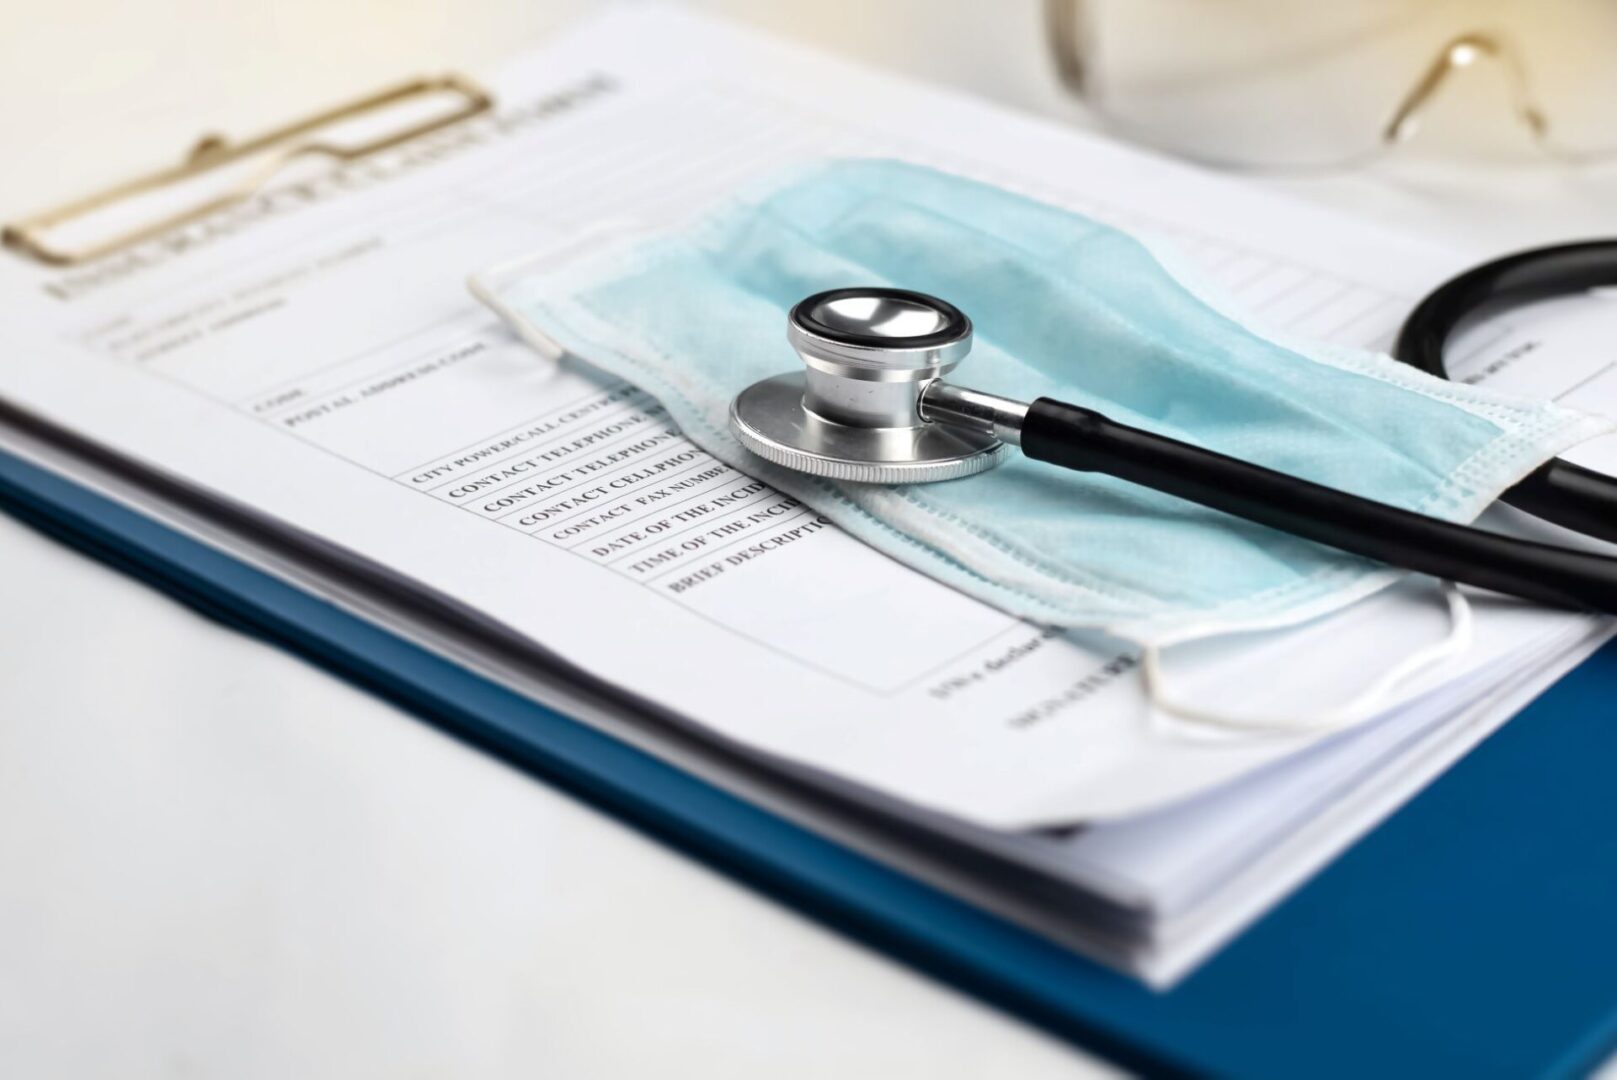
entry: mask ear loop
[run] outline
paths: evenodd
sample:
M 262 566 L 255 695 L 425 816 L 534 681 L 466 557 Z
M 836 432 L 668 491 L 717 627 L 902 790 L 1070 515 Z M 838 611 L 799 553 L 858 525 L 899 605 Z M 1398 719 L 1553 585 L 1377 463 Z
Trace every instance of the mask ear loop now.
M 1327 711 L 1309 714 L 1235 715 L 1203 708 L 1173 697 L 1165 690 L 1160 648 L 1148 645 L 1142 649 L 1141 674 L 1144 692 L 1154 713 L 1231 733 L 1286 734 L 1331 732 L 1357 724 L 1378 714 L 1394 691 L 1413 677 L 1469 650 L 1473 640 L 1473 620 L 1470 602 L 1454 583 L 1446 580 L 1440 583 L 1448 607 L 1449 632 L 1444 639 L 1422 648 L 1388 670 L 1355 697 Z

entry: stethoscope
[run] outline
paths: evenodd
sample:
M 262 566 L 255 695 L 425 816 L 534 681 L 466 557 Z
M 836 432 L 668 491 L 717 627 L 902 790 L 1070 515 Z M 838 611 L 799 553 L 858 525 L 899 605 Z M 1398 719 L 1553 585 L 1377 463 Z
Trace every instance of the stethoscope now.
M 1047 398 L 1024 402 L 946 381 L 971 350 L 973 330 L 968 316 L 947 302 L 920 292 L 884 287 L 854 287 L 817 293 L 794 305 L 787 318 L 787 336 L 805 368 L 756 382 L 736 396 L 730 410 L 730 429 L 748 451 L 774 464 L 816 476 L 857 483 L 908 484 L 957 479 L 993 468 L 1019 447 L 1027 457 L 1078 471 L 1106 474 L 1390 565 L 1553 605 L 1617 613 L 1617 558 L 1497 534 L 1400 509 L 1114 421 L 1097 411 Z M 1617 241 L 1580 244 L 1522 253 L 1468 271 L 1437 289 L 1408 317 L 1395 352 L 1399 359 L 1445 378 L 1442 347 L 1463 319 L 1500 306 L 1617 283 Z M 1601 539 L 1617 540 L 1617 480 L 1557 459 L 1505 493 L 1504 500 L 1531 514 Z

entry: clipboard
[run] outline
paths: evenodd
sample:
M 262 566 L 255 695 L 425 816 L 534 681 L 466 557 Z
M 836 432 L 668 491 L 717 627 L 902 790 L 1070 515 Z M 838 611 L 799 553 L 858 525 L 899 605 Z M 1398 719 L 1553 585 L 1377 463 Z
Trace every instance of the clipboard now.
M 1127 1067 L 1151 1073 L 1268 1076 L 1575 1074 L 1596 1066 L 1617 1042 L 1617 930 L 1609 916 L 1617 889 L 1617 801 L 1609 797 L 1617 756 L 1617 643 L 1610 644 L 1173 990 L 1160 993 L 703 781 L 567 715 L 548 708 L 17 454 L 0 451 L 0 510 L 147 583 L 223 624 L 287 650 L 405 709 L 804 914 Z M 98 257 L 39 242 L 49 213 L 7 232 L 7 242 L 33 259 Z M 295 124 L 283 142 L 294 146 L 308 133 Z
M 202 136 L 177 164 L 138 176 L 4 225 L 0 230 L 0 244 L 49 266 L 73 266 L 118 252 L 231 207 L 251 197 L 291 165 L 308 158 L 323 158 L 338 163 L 349 163 L 419 139 L 489 111 L 493 104 L 492 95 L 466 77 L 454 73 L 413 79 L 237 141 L 215 133 Z M 135 222 L 116 225 L 102 238 L 67 245 L 52 238 L 54 233 L 103 212 L 110 212 L 148 195 L 156 195 L 194 182 L 201 190 L 177 209 L 158 209 Z M 219 181 L 211 188 L 204 186 L 210 177 Z M 432 109 L 435 98 L 447 99 Z M 341 138 L 346 125 L 350 138 Z

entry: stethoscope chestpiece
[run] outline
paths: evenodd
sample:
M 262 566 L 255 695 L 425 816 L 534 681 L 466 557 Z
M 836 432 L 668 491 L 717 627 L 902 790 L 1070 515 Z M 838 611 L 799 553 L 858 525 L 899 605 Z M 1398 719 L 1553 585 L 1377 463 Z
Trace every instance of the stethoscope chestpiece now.
M 806 297 L 788 315 L 787 338 L 804 363 L 804 370 L 765 379 L 742 391 L 731 404 L 731 430 L 746 449 L 766 460 L 791 469 L 838 480 L 886 484 L 928 482 L 963 477 L 991 468 L 1002 460 L 1008 449 L 991 434 L 930 423 L 920 413 L 921 396 L 928 384 L 953 370 L 971 350 L 971 321 L 953 305 L 921 293 L 885 287 L 860 287 L 831 290 Z

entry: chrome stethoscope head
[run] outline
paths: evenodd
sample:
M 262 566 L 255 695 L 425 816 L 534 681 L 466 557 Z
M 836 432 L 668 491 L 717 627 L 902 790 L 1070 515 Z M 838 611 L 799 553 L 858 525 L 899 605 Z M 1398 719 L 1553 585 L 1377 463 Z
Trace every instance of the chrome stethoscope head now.
M 974 394 L 941 382 L 971 350 L 972 322 L 954 305 L 922 293 L 883 287 L 857 287 L 812 294 L 791 308 L 786 336 L 805 364 L 804 370 L 765 379 L 742 391 L 731 404 L 731 431 L 749 451 L 775 464 L 832 479 L 876 483 L 913 483 L 953 479 L 990 469 L 1004 458 L 1015 431 L 974 419 L 961 422 L 949 414 L 953 396 Z

